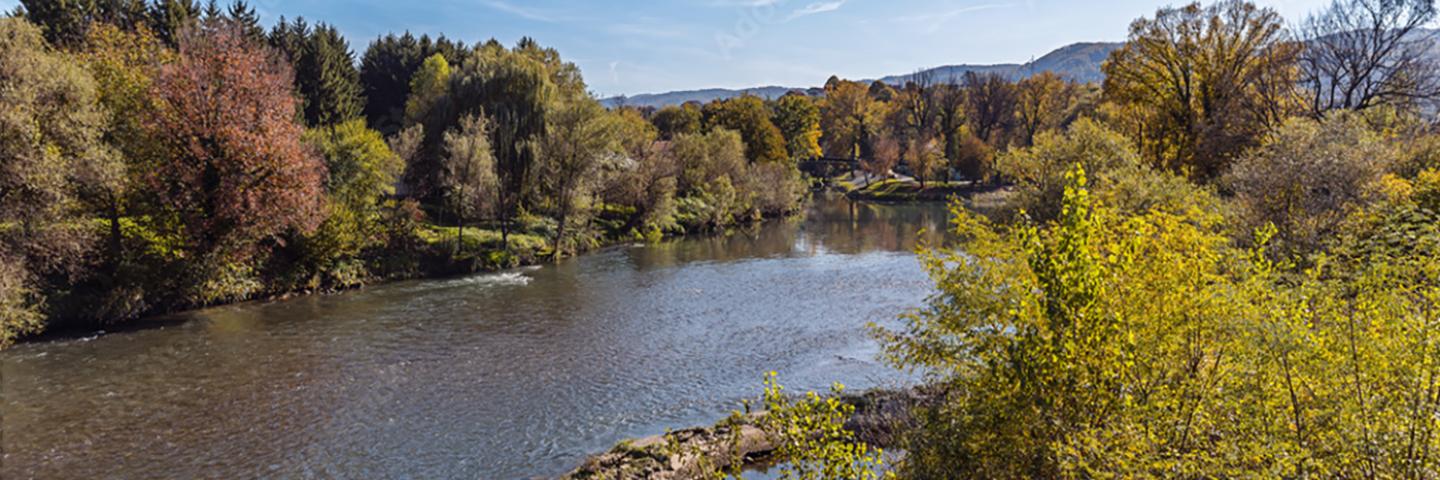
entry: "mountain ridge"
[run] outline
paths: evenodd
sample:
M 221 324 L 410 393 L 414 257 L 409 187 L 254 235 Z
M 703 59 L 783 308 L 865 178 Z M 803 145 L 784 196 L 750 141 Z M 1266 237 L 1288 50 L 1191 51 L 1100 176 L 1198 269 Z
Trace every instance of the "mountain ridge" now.
M 1073 80 L 1083 82 L 1098 82 L 1104 79 L 1100 68 L 1108 54 L 1124 44 L 1120 42 L 1076 42 L 1053 50 L 1040 57 L 1024 63 L 982 64 L 967 64 L 947 65 L 921 70 L 921 74 L 931 74 L 937 82 L 957 82 L 966 72 L 993 73 L 1003 75 L 1012 80 L 1018 80 L 1040 72 L 1049 71 Z M 657 108 L 694 101 L 702 103 L 749 94 L 769 99 L 777 98 L 793 91 L 816 94 L 820 87 L 788 87 L 772 85 L 738 89 L 712 88 L 610 97 L 602 100 L 606 106 L 613 107 L 622 105 Z M 894 85 L 901 85 L 917 73 L 884 76 L 877 80 Z M 871 82 L 875 79 L 866 79 L 861 82 Z

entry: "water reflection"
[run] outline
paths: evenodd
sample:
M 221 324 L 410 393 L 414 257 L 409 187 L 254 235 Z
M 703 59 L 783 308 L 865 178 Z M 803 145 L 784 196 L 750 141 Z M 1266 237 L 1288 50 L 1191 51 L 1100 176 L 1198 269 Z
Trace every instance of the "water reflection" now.
M 910 251 L 920 242 L 937 242 L 946 217 L 941 206 L 883 206 L 822 199 L 802 219 L 724 235 L 613 249 L 549 266 L 461 278 L 397 283 L 342 295 L 209 309 L 162 328 L 20 346 L 0 354 L 0 421 L 4 431 L 0 478 L 173 477 L 517 478 L 556 474 L 620 439 L 718 420 L 741 399 L 758 393 L 762 373 L 774 369 L 795 389 L 822 389 L 837 379 L 858 388 L 908 381 L 874 360 L 877 347 L 862 329 L 866 321 L 886 321 L 923 300 L 929 285 Z

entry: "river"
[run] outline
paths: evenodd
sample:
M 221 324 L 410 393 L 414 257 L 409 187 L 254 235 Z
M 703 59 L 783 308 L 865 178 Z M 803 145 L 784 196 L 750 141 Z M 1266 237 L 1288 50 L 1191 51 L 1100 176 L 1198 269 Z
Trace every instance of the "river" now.
M 854 389 L 905 384 L 912 379 L 877 361 L 878 346 L 865 330 L 867 322 L 893 322 L 898 313 L 921 304 L 931 287 L 912 252 L 918 241 L 937 242 L 947 218 L 943 205 L 880 205 L 817 198 L 801 219 L 771 222 L 750 231 L 607 249 L 551 265 L 460 278 L 399 282 L 336 295 L 226 306 L 156 320 L 147 328 L 100 335 L 22 344 L 0 353 L 0 478 L 526 478 L 558 475 L 620 440 L 714 422 L 760 392 L 763 373 L 774 369 L 790 390 L 824 389 L 837 380 Z

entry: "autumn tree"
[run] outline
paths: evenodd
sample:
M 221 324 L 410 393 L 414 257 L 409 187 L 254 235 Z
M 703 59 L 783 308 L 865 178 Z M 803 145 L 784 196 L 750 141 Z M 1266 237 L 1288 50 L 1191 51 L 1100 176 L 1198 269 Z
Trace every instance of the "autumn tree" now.
M 493 213 L 498 200 L 497 190 L 498 184 L 495 168 L 495 160 L 491 144 L 488 120 L 483 115 L 471 115 L 462 119 L 459 125 L 444 134 L 443 176 L 441 180 L 447 188 L 452 208 L 457 217 L 457 232 L 455 253 L 459 255 L 464 244 L 463 237 L 466 223 L 479 217 Z
M 610 111 L 614 117 L 615 126 L 624 154 L 634 158 L 640 158 L 659 137 L 659 131 L 645 116 L 642 110 L 635 108 L 615 108 Z
M 786 149 L 791 159 L 806 159 L 818 157 L 822 154 L 819 144 L 821 134 L 819 109 L 811 98 L 805 95 L 792 92 L 781 97 L 775 104 L 774 123 L 780 130 L 786 141 Z
M 44 286 L 48 278 L 66 282 L 82 273 L 80 269 L 91 246 L 91 232 L 83 223 L 85 198 L 112 190 L 124 172 L 112 150 L 102 142 L 107 117 L 98 102 L 95 83 L 86 71 L 64 54 L 51 51 L 39 29 L 20 18 L 0 18 L 0 84 L 0 112 L 0 154 L 0 256 L 0 310 L 7 314 L 0 318 L 0 344 L 7 344 L 17 336 L 40 331 Z
M 1041 131 L 1061 128 L 1076 105 L 1077 87 L 1052 72 L 1046 71 L 1020 80 L 1017 85 L 1015 120 L 1017 125 L 1017 140 L 1022 147 L 1032 145 L 1036 134 Z
M 946 147 L 946 156 L 949 160 L 949 166 L 974 184 L 991 178 L 995 171 L 995 160 L 997 149 L 974 134 L 969 127 L 961 125 L 956 131 L 952 133 Z
M 146 122 L 146 131 L 158 140 L 164 152 L 159 163 L 148 172 L 148 187 L 165 213 L 148 219 L 153 229 L 178 237 L 181 247 L 206 277 L 242 266 L 264 241 L 291 230 L 309 231 L 319 219 L 324 165 L 301 141 L 303 127 L 294 120 L 296 101 L 291 89 L 291 71 L 278 56 L 263 45 L 248 40 L 243 31 L 225 22 L 209 22 L 183 36 L 176 61 L 162 68 L 152 87 L 158 99 L 158 113 Z M 244 293 L 222 291 L 201 293 L 202 298 Z M 198 278 L 191 286 L 203 285 Z
M 863 158 L 862 152 L 872 140 L 871 137 L 878 131 L 882 108 L 870 95 L 864 83 L 837 80 L 827 83 L 826 95 L 821 105 L 821 120 L 823 135 L 823 146 L 828 155 L 844 158 Z
M 935 138 L 916 137 L 907 140 L 904 150 L 904 161 L 911 169 L 921 188 L 925 188 L 927 180 L 932 180 L 939 176 L 944 165 L 943 149 Z
M 703 107 L 704 124 L 707 129 L 723 128 L 739 132 L 746 146 L 746 155 L 751 163 L 768 162 L 783 162 L 788 156 L 786 152 L 786 140 L 779 128 L 771 120 L 771 116 L 763 100 L 753 95 L 746 95 L 726 100 L 718 100 Z
M 940 138 L 944 141 L 945 155 L 953 164 L 959 157 L 958 148 L 961 144 L 961 128 L 966 125 L 966 93 L 964 87 L 954 82 L 944 82 L 936 85 L 929 89 L 929 104 L 934 117 L 934 125 Z
M 689 134 L 696 134 L 700 132 L 702 121 L 702 115 L 699 107 L 692 102 L 677 106 L 673 105 L 661 108 L 653 115 L 652 122 L 659 131 L 661 138 L 668 140 L 673 139 L 676 135 Z
M 93 211 L 108 222 L 108 255 L 113 267 L 122 257 L 121 218 L 141 213 L 133 205 L 141 202 L 135 190 L 144 171 L 157 160 L 158 151 L 155 143 L 144 127 L 144 119 L 155 112 L 151 86 L 161 67 L 173 59 L 175 53 L 166 47 L 143 26 L 130 33 L 112 24 L 100 24 L 90 27 L 80 58 L 96 82 L 98 99 L 106 111 L 105 143 L 114 147 L 124 169 L 111 187 L 92 196 Z
M 1132 126 L 1130 133 L 1140 145 L 1143 154 L 1156 164 L 1203 179 L 1213 178 L 1225 170 L 1233 158 L 1252 146 L 1294 109 L 1292 89 L 1296 79 L 1295 60 L 1299 46 L 1291 41 L 1277 12 L 1238 0 L 1225 0 L 1205 6 L 1195 3 L 1177 8 L 1161 8 L 1153 18 L 1142 18 L 1132 23 L 1128 42 L 1104 63 L 1106 98 L 1120 105 Z
M 899 164 L 902 155 L 902 151 L 899 139 L 891 135 L 885 135 L 878 138 L 874 143 L 873 152 L 871 156 L 860 161 L 860 165 L 866 174 L 866 187 L 876 178 L 883 180 L 891 176 L 891 170 Z
M 895 120 L 892 127 L 898 130 L 907 139 L 933 137 L 936 133 L 936 122 L 939 118 L 935 91 L 937 87 L 935 71 L 921 70 L 908 76 L 904 85 L 896 97 Z
M 1440 98 L 1440 64 L 1433 56 L 1434 42 L 1433 33 L 1424 28 L 1436 18 L 1434 0 L 1333 0 L 1326 9 L 1305 19 L 1301 30 L 1306 45 L 1299 57 L 1302 82 L 1310 99 L 1310 108 L 1316 116 L 1333 109 L 1363 110 L 1378 105 L 1409 107 Z

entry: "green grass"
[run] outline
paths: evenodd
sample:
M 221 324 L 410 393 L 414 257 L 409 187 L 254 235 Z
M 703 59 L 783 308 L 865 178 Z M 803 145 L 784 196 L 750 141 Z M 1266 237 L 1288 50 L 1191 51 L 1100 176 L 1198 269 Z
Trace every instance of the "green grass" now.
M 858 197 L 864 199 L 886 201 L 942 201 L 947 199 L 952 195 L 963 195 L 973 188 L 968 183 L 960 182 L 936 181 L 927 181 L 922 189 L 918 183 L 908 182 L 892 179 L 886 179 L 858 189 L 851 192 Z

